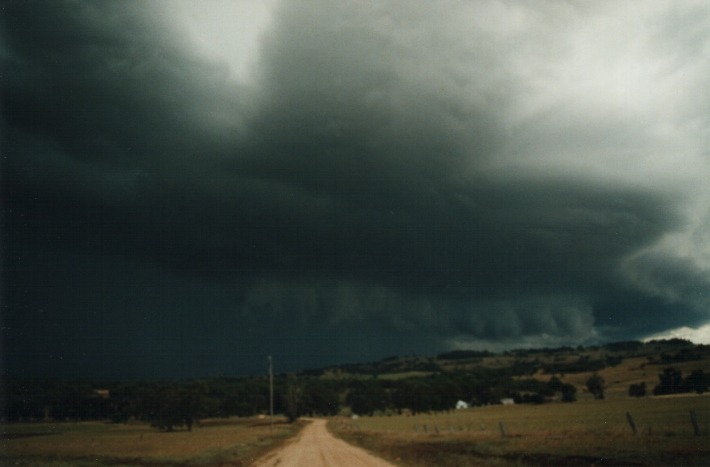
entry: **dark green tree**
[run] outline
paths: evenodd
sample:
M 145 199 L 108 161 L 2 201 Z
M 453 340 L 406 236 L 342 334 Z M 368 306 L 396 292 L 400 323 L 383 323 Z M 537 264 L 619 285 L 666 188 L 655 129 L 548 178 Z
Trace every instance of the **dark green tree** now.
M 296 421 L 304 412 L 304 389 L 302 384 L 293 377 L 289 377 L 285 385 L 283 394 L 282 395 L 282 402 L 284 414 L 290 423 Z
M 182 421 L 187 427 L 191 432 L 193 424 L 197 422 L 204 414 L 206 407 L 205 403 L 207 399 L 208 391 L 208 387 L 204 382 L 191 382 L 181 388 L 179 395 L 179 403 L 178 408 L 179 416 Z
M 204 407 L 203 403 L 208 392 L 206 384 L 199 382 L 191 382 L 184 385 L 173 383 L 166 383 L 152 387 L 144 393 L 143 405 L 146 417 L 151 421 L 151 425 L 169 432 L 180 426 L 185 426 L 191 431 L 194 424 L 202 416 Z
M 175 384 L 165 384 L 151 389 L 149 392 L 146 392 L 144 401 L 145 407 L 149 410 L 147 414 L 150 418 L 152 426 L 170 432 L 177 426 L 183 425 L 179 412 L 180 397 L 179 392 L 179 387 Z
M 634 397 L 642 397 L 646 396 L 647 392 L 646 383 L 644 382 L 640 382 L 642 383 L 635 384 L 631 384 L 629 387 L 628 392 L 629 396 Z
M 690 392 L 695 392 L 701 394 L 707 391 L 710 385 L 710 374 L 705 374 L 703 370 L 694 370 L 689 376 L 685 378 L 684 385 L 686 390 Z
M 605 395 L 605 381 L 601 376 L 595 373 L 587 380 L 586 384 L 587 388 L 591 394 L 593 394 L 594 398 L 599 400 L 604 399 Z
M 573 384 L 565 383 L 559 388 L 562 394 L 562 402 L 575 402 L 577 399 L 576 392 L 577 394 L 577 388 Z
M 314 379 L 307 382 L 304 387 L 304 407 L 303 412 L 314 415 L 329 416 L 337 415 L 340 409 L 339 393 L 336 383 L 331 381 L 320 379 Z
M 679 393 L 684 391 L 683 380 L 681 370 L 670 367 L 664 369 L 662 373 L 659 374 L 659 385 L 656 386 L 653 391 L 654 395 L 662 395 Z
M 346 397 L 346 401 L 354 413 L 362 415 L 373 415 L 376 410 L 383 410 L 387 408 L 389 404 L 389 399 L 387 394 L 379 380 L 374 379 L 363 381 L 355 381 L 351 387 Z
M 562 392 L 562 389 L 564 384 L 561 380 L 561 379 L 556 376 L 552 376 L 548 382 L 547 384 L 549 388 L 553 393 L 558 392 Z

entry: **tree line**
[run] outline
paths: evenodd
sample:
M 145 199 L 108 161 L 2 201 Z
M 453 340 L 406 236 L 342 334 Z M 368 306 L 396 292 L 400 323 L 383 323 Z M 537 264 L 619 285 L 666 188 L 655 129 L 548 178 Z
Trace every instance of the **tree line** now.
M 269 413 L 269 383 L 267 378 L 212 378 L 201 380 L 177 381 L 97 383 L 51 379 L 43 380 L 9 380 L 2 386 L 0 416 L 3 421 L 84 420 L 110 420 L 118 423 L 133 420 L 143 421 L 165 431 L 181 428 L 189 430 L 202 418 L 245 417 Z M 398 379 L 387 379 L 374 376 L 351 376 L 339 379 L 302 375 L 278 375 L 274 381 L 274 411 L 294 420 L 304 415 L 319 416 L 333 416 L 348 408 L 353 414 L 366 415 L 388 412 L 417 414 L 452 410 L 459 400 L 474 406 L 500 403 L 506 397 L 518 403 L 540 404 L 554 400 L 573 403 L 576 399 L 577 388 L 553 376 L 547 381 L 528 378 L 515 378 L 511 369 L 480 369 L 466 372 L 444 372 Z M 652 391 L 654 395 L 707 391 L 710 384 L 710 375 L 696 369 L 684 379 L 680 370 L 666 367 L 659 375 L 659 383 Z M 586 383 L 587 390 L 598 399 L 604 398 L 604 380 L 595 373 Z M 629 396 L 645 396 L 647 392 L 644 382 L 629 387 Z
M 177 428 L 191 429 L 200 419 L 236 416 L 244 417 L 268 413 L 270 393 L 268 380 L 264 378 L 213 378 L 201 380 L 179 381 L 128 382 L 96 383 L 54 379 L 5 381 L 0 394 L 0 419 L 11 422 L 18 421 L 43 421 L 48 420 L 63 421 L 108 420 L 118 423 L 134 420 L 143 421 L 166 431 L 172 431 Z M 313 378 L 299 379 L 297 407 L 298 414 L 333 415 L 340 409 L 339 398 L 344 388 L 342 384 Z M 278 413 L 289 414 L 288 395 L 293 385 L 288 377 L 276 378 L 274 386 L 274 410 Z
M 496 355 L 485 351 L 451 351 L 432 357 L 389 357 L 381 361 L 277 375 L 274 380 L 274 412 L 294 420 L 303 415 L 326 416 L 351 412 L 362 416 L 385 412 L 414 414 L 452 410 L 459 400 L 474 406 L 500 403 L 502 399 L 512 399 L 517 403 L 539 404 L 551 401 L 575 402 L 578 388 L 551 374 L 548 381 L 532 378 L 533 373 L 595 372 L 601 368 L 617 365 L 627 356 L 648 356 L 649 360 L 678 361 L 695 360 L 709 349 L 678 339 L 643 343 L 633 341 L 609 344 L 603 350 L 623 353 L 623 355 L 578 355 L 576 359 L 566 357 L 572 348 L 522 350 L 505 352 L 513 361 L 505 368 L 485 367 L 481 361 Z M 246 378 L 215 378 L 181 381 L 138 381 L 101 383 L 52 379 L 36 380 L 7 379 L 0 384 L 0 421 L 84 420 L 143 421 L 166 431 L 182 428 L 189 430 L 202 418 L 243 417 L 269 413 L 269 380 L 265 377 Z M 685 392 L 706 392 L 710 383 L 710 375 L 696 369 L 685 377 L 675 368 L 669 367 L 660 372 L 658 385 L 648 391 L 645 382 L 629 386 L 629 396 L 661 395 Z M 605 382 L 596 372 L 586 381 L 586 390 L 598 400 L 605 397 Z M 404 375 L 413 370 L 430 372 L 421 376 Z M 458 369 L 465 364 L 469 369 Z M 444 370 L 447 365 L 454 371 Z
M 7 421 L 78 420 L 110 420 L 117 423 L 132 420 L 143 421 L 168 432 L 180 427 L 190 430 L 199 419 L 238 416 L 243 417 L 269 413 L 269 383 L 267 378 L 214 378 L 201 380 L 179 381 L 95 383 L 52 379 L 42 380 L 7 380 L 0 398 L 4 402 L 0 416 Z M 496 404 L 503 398 L 512 398 L 518 403 L 542 403 L 558 396 L 565 401 L 575 401 L 576 388 L 553 377 L 547 383 L 531 379 L 515 379 L 507 370 L 481 370 L 461 373 L 438 373 L 426 376 L 391 379 L 361 376 L 338 379 L 298 375 L 278 375 L 274 381 L 274 411 L 294 420 L 303 415 L 326 416 L 337 415 L 345 406 L 356 414 L 367 415 L 387 411 L 416 413 L 451 410 L 460 399 L 472 405 Z
M 653 395 L 665 395 L 694 392 L 701 394 L 707 392 L 710 387 L 710 374 L 706 373 L 702 370 L 693 370 L 687 377 L 683 378 L 681 370 L 671 367 L 667 367 L 658 376 L 660 383 L 653 388 Z M 649 394 L 645 382 L 635 384 L 630 384 L 628 392 L 629 396 L 636 397 L 643 397 Z

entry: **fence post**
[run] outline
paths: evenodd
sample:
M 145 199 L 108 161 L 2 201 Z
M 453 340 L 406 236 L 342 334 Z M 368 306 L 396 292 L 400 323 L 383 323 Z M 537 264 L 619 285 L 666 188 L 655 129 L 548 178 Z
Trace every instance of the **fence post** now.
M 632 430 L 634 435 L 638 434 L 637 433 L 637 428 L 632 416 L 631 416 L 630 412 L 626 412 L 626 417 L 629 424 Z
M 700 435 L 700 431 L 695 412 L 692 410 L 690 410 L 690 416 L 691 422 L 693 426 L 695 436 L 699 436 Z
M 502 437 L 506 437 L 506 430 L 503 422 L 501 420 L 499 423 L 499 426 L 501 434 Z

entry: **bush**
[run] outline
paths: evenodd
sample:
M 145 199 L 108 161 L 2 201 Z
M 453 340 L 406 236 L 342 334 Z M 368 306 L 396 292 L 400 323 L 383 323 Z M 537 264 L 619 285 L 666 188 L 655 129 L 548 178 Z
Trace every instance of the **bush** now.
M 703 370 L 695 370 L 686 378 L 684 382 L 684 386 L 687 391 L 692 391 L 701 394 L 707 391 L 710 385 L 710 374 L 705 374 Z
M 603 378 L 599 375 L 595 373 L 587 380 L 586 385 L 590 393 L 593 394 L 595 399 L 604 399 L 605 395 L 604 392 L 605 388 L 604 386 L 605 382 Z
M 577 399 L 577 395 L 576 397 L 577 390 L 575 386 L 571 384 L 563 384 L 561 388 L 562 396 L 562 402 L 575 402 Z
M 682 371 L 669 367 L 659 374 L 659 384 L 654 388 L 653 395 L 662 395 L 673 394 L 683 392 L 687 392 L 683 384 Z
M 647 383 L 643 382 L 642 383 L 634 384 L 630 384 L 628 392 L 629 396 L 634 397 L 644 397 L 647 393 L 646 384 Z

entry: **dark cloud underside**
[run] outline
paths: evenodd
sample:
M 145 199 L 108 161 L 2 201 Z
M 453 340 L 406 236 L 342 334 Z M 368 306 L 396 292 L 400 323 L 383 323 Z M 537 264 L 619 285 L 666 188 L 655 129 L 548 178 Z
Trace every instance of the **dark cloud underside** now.
M 402 353 L 426 353 L 453 346 L 497 348 L 582 343 L 642 336 L 683 325 L 705 323 L 710 289 L 706 176 L 708 123 L 704 79 L 708 64 L 698 59 L 710 39 L 700 26 L 709 20 L 706 9 L 687 15 L 645 5 L 629 26 L 637 40 L 625 50 L 595 39 L 597 33 L 626 34 L 614 19 L 628 14 L 609 5 L 558 8 L 501 2 L 435 7 L 426 3 L 282 2 L 261 40 L 254 83 L 235 82 L 226 64 L 201 56 L 181 28 L 168 20 L 169 3 L 9 2 L 3 12 L 1 54 L 5 76 L 2 81 L 4 255 L 3 338 L 8 372 L 146 376 L 255 372 L 272 353 L 288 368 Z M 663 32 L 677 22 L 689 24 L 687 40 Z

